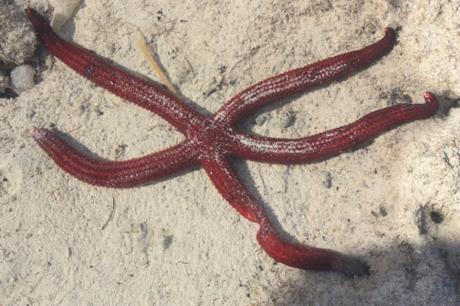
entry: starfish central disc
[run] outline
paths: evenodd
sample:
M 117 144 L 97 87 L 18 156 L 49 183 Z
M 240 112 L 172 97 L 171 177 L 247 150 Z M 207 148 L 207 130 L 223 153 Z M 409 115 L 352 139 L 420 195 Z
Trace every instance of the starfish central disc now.
M 217 154 L 219 156 L 226 155 L 230 150 L 230 133 L 231 129 L 227 128 L 216 122 L 210 119 L 205 119 L 202 124 L 195 128 L 191 129 L 189 136 L 194 144 L 195 144 L 198 151 L 198 158 L 201 160 L 208 158 Z

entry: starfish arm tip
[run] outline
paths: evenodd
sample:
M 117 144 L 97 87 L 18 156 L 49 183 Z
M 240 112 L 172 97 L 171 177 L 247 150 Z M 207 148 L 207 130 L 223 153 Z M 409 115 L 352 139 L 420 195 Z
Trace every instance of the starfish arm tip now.
M 28 18 L 32 24 L 35 30 L 35 31 L 39 33 L 44 31 L 49 25 L 45 18 L 41 15 L 35 10 L 29 7 L 25 8 L 25 13 Z
M 428 91 L 426 92 L 424 92 L 423 95 L 425 99 L 431 99 L 435 98 L 434 94 Z
M 438 109 L 439 107 L 439 102 L 436 96 L 432 93 L 428 91 L 423 93 L 423 96 L 425 100 L 425 103 L 430 106 L 430 109 L 432 109 L 434 114 Z
M 35 10 L 34 10 L 29 6 L 24 10 L 27 15 L 28 16 L 33 15 L 35 12 Z
M 49 131 L 47 129 L 43 128 L 34 128 L 31 133 L 31 134 L 35 141 L 40 142 L 41 142 L 46 138 Z
M 386 27 L 384 28 L 385 34 L 390 35 L 395 35 L 395 30 L 393 28 L 389 27 Z
M 387 27 L 384 29 L 385 35 L 385 39 L 389 41 L 394 43 L 396 40 L 396 32 L 393 28 L 389 27 Z

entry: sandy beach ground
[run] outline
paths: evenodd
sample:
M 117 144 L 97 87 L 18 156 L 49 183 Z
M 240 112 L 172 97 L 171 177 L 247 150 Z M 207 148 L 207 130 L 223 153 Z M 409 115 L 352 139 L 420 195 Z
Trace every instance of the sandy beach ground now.
M 65 38 L 86 47 L 137 73 L 156 79 L 136 47 L 135 34 L 139 29 L 188 104 L 205 113 L 213 113 L 228 99 L 254 82 L 323 58 L 362 47 L 382 38 L 385 26 L 398 28 L 398 43 L 389 54 L 364 71 L 276 107 L 267 108 L 244 120 L 240 127 L 262 135 L 291 138 L 312 134 L 349 123 L 369 112 L 398 102 L 423 103 L 422 93 L 429 90 L 437 95 L 444 107 L 436 116 L 391 130 L 362 148 L 319 163 L 291 166 L 235 161 L 236 170 L 253 195 L 270 210 L 278 225 L 300 242 L 356 255 L 370 263 L 370 277 L 350 279 L 338 274 L 303 271 L 277 264 L 259 248 L 255 236 L 258 227 L 239 216 L 218 193 L 203 170 L 191 170 L 139 188 L 113 189 L 90 186 L 66 174 L 39 148 L 30 135 L 34 127 L 56 127 L 102 158 L 121 160 L 145 155 L 180 142 L 183 136 L 164 120 L 120 99 L 77 75 L 40 47 L 35 53 L 23 51 L 34 47 L 31 31 L 18 16 L 28 4 L 51 18 L 54 6 L 46 0 L 20 1 L 1 0 L 9 7 L 0 22 L 4 49 L 20 46 L 26 57 L 20 60 L 34 67 L 35 86 L 16 95 L 12 89 L 0 92 L 0 301 L 0 305 L 460 305 L 460 109 L 451 106 L 460 102 L 460 1 L 339 0 L 335 1 L 292 1 L 116 0 L 82 1 L 59 32 Z M 0 64 L 4 81 L 19 63 Z M 6 40 L 5 32 L 24 31 L 19 39 Z M 13 27 L 11 22 L 23 23 L 24 28 Z

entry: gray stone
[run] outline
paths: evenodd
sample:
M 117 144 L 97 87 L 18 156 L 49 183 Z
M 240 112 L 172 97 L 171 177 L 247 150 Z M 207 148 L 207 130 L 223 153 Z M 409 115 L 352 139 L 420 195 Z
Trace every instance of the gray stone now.
M 14 89 L 18 94 L 33 87 L 35 85 L 34 78 L 34 69 L 32 66 L 28 65 L 23 65 L 16 67 L 11 73 L 10 78 L 11 76 L 11 82 Z
M 31 26 L 22 10 L 18 6 L 9 3 L 5 0 L 0 0 L 0 61 L 7 65 L 19 65 L 24 63 L 31 58 L 35 51 L 37 44 L 36 38 L 34 34 Z

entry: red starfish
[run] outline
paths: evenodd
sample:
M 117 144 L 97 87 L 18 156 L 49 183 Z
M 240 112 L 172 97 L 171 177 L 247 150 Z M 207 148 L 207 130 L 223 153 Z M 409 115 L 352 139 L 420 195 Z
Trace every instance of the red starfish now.
M 398 104 L 375 111 L 350 124 L 308 137 L 296 139 L 280 139 L 251 135 L 235 129 L 234 124 L 243 117 L 266 105 L 344 77 L 368 65 L 388 52 L 395 44 L 395 32 L 390 28 L 385 29 L 385 35 L 381 40 L 362 49 L 340 55 L 300 68 L 283 73 L 262 81 L 246 89 L 232 98 L 212 116 L 202 115 L 160 85 L 133 75 L 115 65 L 109 63 L 89 50 L 63 40 L 52 30 L 45 18 L 30 8 L 25 11 L 33 25 L 40 41 L 54 55 L 75 71 L 105 89 L 162 117 L 185 135 L 186 139 L 178 145 L 143 157 L 125 161 L 110 161 L 97 159 L 78 151 L 56 132 L 45 129 L 34 129 L 33 137 L 52 159 L 65 171 L 81 180 L 91 184 L 110 187 L 128 187 L 138 185 L 170 175 L 177 171 L 193 165 L 201 165 L 221 195 L 244 217 L 260 226 L 257 239 L 263 249 L 276 260 L 290 266 L 302 269 L 339 271 L 348 275 L 364 275 L 368 273 L 368 266 L 356 258 L 333 251 L 290 242 L 281 236 L 273 226 L 262 206 L 255 201 L 238 179 L 229 161 L 232 156 L 256 161 L 288 164 L 313 162 L 335 156 L 388 130 L 404 123 L 429 117 L 437 111 L 438 103 L 434 95 L 428 92 L 424 93 L 425 104 Z

